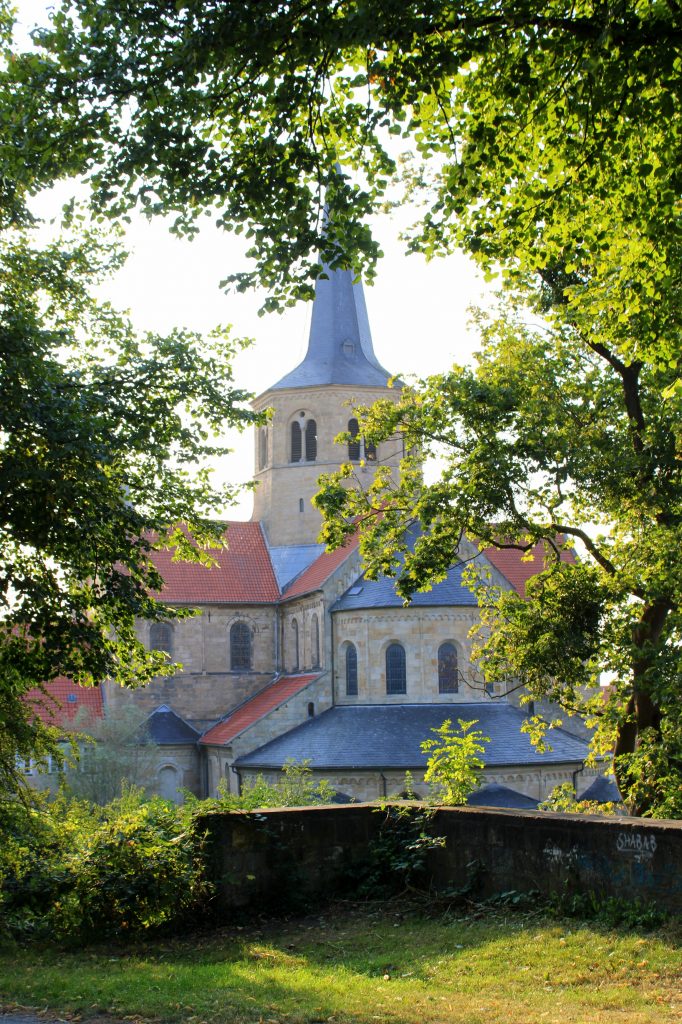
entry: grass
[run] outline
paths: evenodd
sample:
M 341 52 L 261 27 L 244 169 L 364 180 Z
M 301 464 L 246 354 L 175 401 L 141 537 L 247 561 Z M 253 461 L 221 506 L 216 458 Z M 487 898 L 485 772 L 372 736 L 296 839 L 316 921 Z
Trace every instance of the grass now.
M 465 1022 L 469 1024 L 528 1024 L 628 1022 L 665 1024 L 682 1020 L 682 959 L 679 933 L 669 929 L 647 934 L 617 932 L 587 924 L 491 910 L 437 919 L 398 914 L 390 908 L 335 907 L 320 917 L 198 934 L 179 940 L 73 951 L 44 946 L 0 949 L 0 1005 L 88 1017 L 96 1014 L 191 1024 L 310 1024 L 327 1021 L 337 1024 L 401 1024 Z

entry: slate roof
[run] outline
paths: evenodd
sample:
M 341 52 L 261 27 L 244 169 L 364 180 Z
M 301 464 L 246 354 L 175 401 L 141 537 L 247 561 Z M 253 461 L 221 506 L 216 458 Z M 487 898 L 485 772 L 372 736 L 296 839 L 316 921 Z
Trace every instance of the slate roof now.
M 153 560 L 164 580 L 164 586 L 158 596 L 164 601 L 173 604 L 197 605 L 214 604 L 257 604 L 277 602 L 280 591 L 261 526 L 255 522 L 233 522 L 226 524 L 227 548 L 217 548 L 210 551 L 217 564 L 210 568 L 196 563 L 173 562 L 171 549 L 154 552 Z
M 487 784 L 469 796 L 467 804 L 471 806 L 490 807 L 500 807 L 518 809 L 537 809 L 538 802 L 532 798 L 499 784 Z
M 305 545 L 278 546 L 269 548 L 270 557 L 278 584 L 281 591 L 306 569 L 325 551 L 324 544 L 309 544 Z
M 200 736 L 199 731 L 194 728 L 167 705 L 159 705 L 148 717 L 146 723 L 146 730 L 150 740 L 157 745 L 174 745 L 195 744 Z
M 302 362 L 272 386 L 272 390 L 287 388 L 300 388 L 332 384 L 362 386 L 385 386 L 391 376 L 379 363 L 374 353 L 362 284 L 354 281 L 354 273 L 350 270 L 331 270 L 326 264 L 323 268 L 324 277 L 317 277 L 307 353 Z
M 104 717 L 103 690 L 99 687 L 81 687 L 65 677 L 58 677 L 45 685 L 44 694 L 38 687 L 28 691 L 23 698 L 25 702 L 31 705 L 37 716 L 44 724 L 64 728 L 71 728 L 80 710 L 82 718 L 86 719 L 82 724 L 87 727 L 87 716 L 99 719 Z M 81 721 L 79 716 L 79 726 Z
M 600 803 L 622 803 L 622 797 L 615 780 L 613 777 L 600 776 L 594 780 L 590 786 L 582 793 L 579 799 L 593 801 Z
M 382 577 L 376 580 L 368 580 L 363 576 L 347 590 L 331 608 L 332 612 L 349 610 L 394 607 L 404 607 L 404 600 L 396 592 L 394 578 Z M 446 579 L 425 592 L 416 592 L 412 595 L 410 604 L 417 607 L 450 606 L 477 606 L 476 595 L 462 583 L 462 573 L 465 567 L 461 562 L 450 570 Z
M 587 756 L 588 744 L 560 729 L 553 730 L 548 738 L 553 750 L 540 753 L 531 746 L 528 736 L 519 730 L 526 714 L 509 704 L 487 703 L 372 705 L 335 706 L 237 760 L 237 767 L 280 768 L 289 757 L 297 761 L 310 758 L 311 766 L 315 770 L 388 769 L 423 769 L 427 756 L 421 752 L 420 745 L 446 719 L 478 722 L 477 728 L 490 738 L 483 758 L 487 766 L 531 766 L 581 762 Z
M 332 574 L 358 547 L 359 538 L 356 533 L 344 546 L 329 552 L 323 549 L 323 553 L 284 591 L 283 598 L 287 599 L 317 590 L 321 587 Z
M 202 745 L 223 745 L 228 743 L 238 734 L 248 728 L 261 718 L 282 704 L 288 699 L 303 690 L 311 682 L 319 677 L 319 673 L 309 673 L 283 677 L 271 683 L 254 696 L 246 701 L 222 720 L 205 732 L 200 741 Z

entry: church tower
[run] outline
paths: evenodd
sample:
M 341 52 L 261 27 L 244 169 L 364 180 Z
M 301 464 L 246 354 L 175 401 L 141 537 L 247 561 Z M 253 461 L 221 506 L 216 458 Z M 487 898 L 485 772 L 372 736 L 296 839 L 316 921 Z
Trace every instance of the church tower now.
M 310 501 L 319 488 L 317 482 L 320 474 L 332 472 L 347 460 L 357 465 L 357 475 L 364 487 L 370 484 L 377 464 L 392 466 L 397 474 L 403 449 L 401 440 L 390 440 L 375 448 L 365 444 L 358 431 L 354 408 L 384 398 L 398 399 L 399 388 L 388 388 L 390 374 L 380 365 L 374 353 L 362 284 L 354 282 L 351 270 L 324 270 L 325 276 L 317 278 L 307 353 L 300 364 L 254 400 L 255 410 L 273 409 L 270 424 L 257 430 L 255 449 L 255 494 L 253 519 L 262 523 L 271 546 L 316 544 L 322 519 Z M 333 439 L 344 430 L 356 434 L 353 442 L 341 447 Z

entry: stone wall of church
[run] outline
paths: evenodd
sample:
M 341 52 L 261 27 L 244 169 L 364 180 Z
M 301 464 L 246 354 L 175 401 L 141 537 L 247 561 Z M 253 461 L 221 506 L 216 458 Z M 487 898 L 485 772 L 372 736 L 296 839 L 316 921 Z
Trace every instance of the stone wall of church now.
M 307 672 L 325 667 L 327 660 L 327 626 L 323 593 L 318 591 L 286 604 L 281 611 L 282 649 L 282 671 L 288 673 Z
M 358 770 L 354 771 L 315 771 L 312 776 L 317 780 L 327 779 L 337 792 L 359 802 L 380 800 L 389 797 L 398 797 L 405 792 L 405 773 L 397 771 Z M 551 766 L 540 769 L 534 766 L 493 769 L 486 769 L 483 774 L 482 785 L 496 783 L 539 801 L 546 799 L 557 785 L 572 781 L 579 764 Z M 424 782 L 423 771 L 414 770 L 411 774 L 416 799 L 427 799 L 430 794 L 429 786 Z M 267 781 L 276 782 L 277 772 L 262 772 Z M 255 777 L 256 771 L 243 771 L 244 783 Z M 586 786 L 579 786 L 577 791 L 582 792 Z
M 399 391 L 394 389 L 333 386 L 302 389 L 283 389 L 264 393 L 253 403 L 256 410 L 272 409 L 272 421 L 255 436 L 255 479 L 258 485 L 254 497 L 253 520 L 263 522 L 270 544 L 289 545 L 316 543 L 321 525 L 321 517 L 311 504 L 311 498 L 320 489 L 317 482 L 321 473 L 333 472 L 348 459 L 348 447 L 334 443 L 335 436 L 347 429 L 352 415 L 352 405 L 370 404 L 379 398 L 399 398 Z M 389 464 L 397 469 L 402 455 L 402 441 L 389 441 L 380 447 L 375 461 L 358 467 L 358 477 L 367 487 L 373 478 L 374 466 Z M 302 459 L 292 462 L 291 425 L 295 420 L 303 429 Z M 316 426 L 316 458 L 312 461 L 305 460 L 305 427 L 312 420 Z
M 149 713 L 161 704 L 166 704 L 197 728 L 206 727 L 263 688 L 272 678 L 276 670 L 277 621 L 275 606 L 205 606 L 193 617 L 172 623 L 172 658 L 182 664 L 182 670 L 170 677 L 158 677 L 150 684 L 133 691 L 125 690 L 111 683 L 105 685 L 105 698 L 108 712 L 131 701 Z M 252 646 L 251 670 L 230 670 L 230 629 L 234 623 L 246 623 L 250 631 Z M 138 624 L 138 637 L 149 648 L 151 624 L 146 621 Z
M 413 607 L 403 608 L 380 608 L 334 613 L 334 670 L 335 702 L 340 704 L 359 703 L 457 703 L 478 701 L 486 698 L 483 683 L 478 680 L 470 661 L 471 650 L 470 629 L 479 619 L 478 609 L 474 607 L 446 608 Z M 405 649 L 406 669 L 406 694 L 386 694 L 386 649 L 395 642 Z M 457 652 L 458 688 L 456 693 L 439 693 L 438 653 L 440 646 L 448 642 L 454 644 Z M 357 650 L 358 695 L 347 694 L 346 677 L 346 651 L 351 642 Z

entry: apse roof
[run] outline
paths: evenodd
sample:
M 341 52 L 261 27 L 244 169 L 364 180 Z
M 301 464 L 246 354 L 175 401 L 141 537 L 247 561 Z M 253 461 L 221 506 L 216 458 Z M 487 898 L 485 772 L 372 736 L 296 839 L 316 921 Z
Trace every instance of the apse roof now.
M 548 737 L 549 750 L 538 752 L 520 728 L 527 715 L 508 703 L 475 703 L 375 705 L 335 706 L 237 760 L 237 766 L 262 769 L 279 768 L 289 759 L 297 761 L 308 760 L 313 770 L 332 770 L 423 769 L 426 765 L 426 756 L 419 747 L 444 720 L 476 722 L 483 735 L 491 738 L 483 756 L 486 766 L 532 766 L 582 762 L 588 754 L 588 744 L 560 729 L 552 730 Z
M 287 388 L 299 388 L 333 384 L 360 386 L 385 386 L 391 376 L 379 363 L 374 352 L 362 285 L 351 270 L 331 269 L 325 265 L 316 283 L 307 353 L 302 362 L 272 386 L 272 390 Z
M 331 608 L 332 612 L 360 609 L 395 607 L 403 607 L 405 600 L 396 593 L 396 579 L 381 576 L 378 580 L 369 580 L 363 576 L 348 589 Z M 410 605 L 415 607 L 450 606 L 477 606 L 476 596 L 462 581 L 463 564 L 459 564 L 450 569 L 445 580 L 434 585 L 428 592 L 415 592 L 411 597 Z

